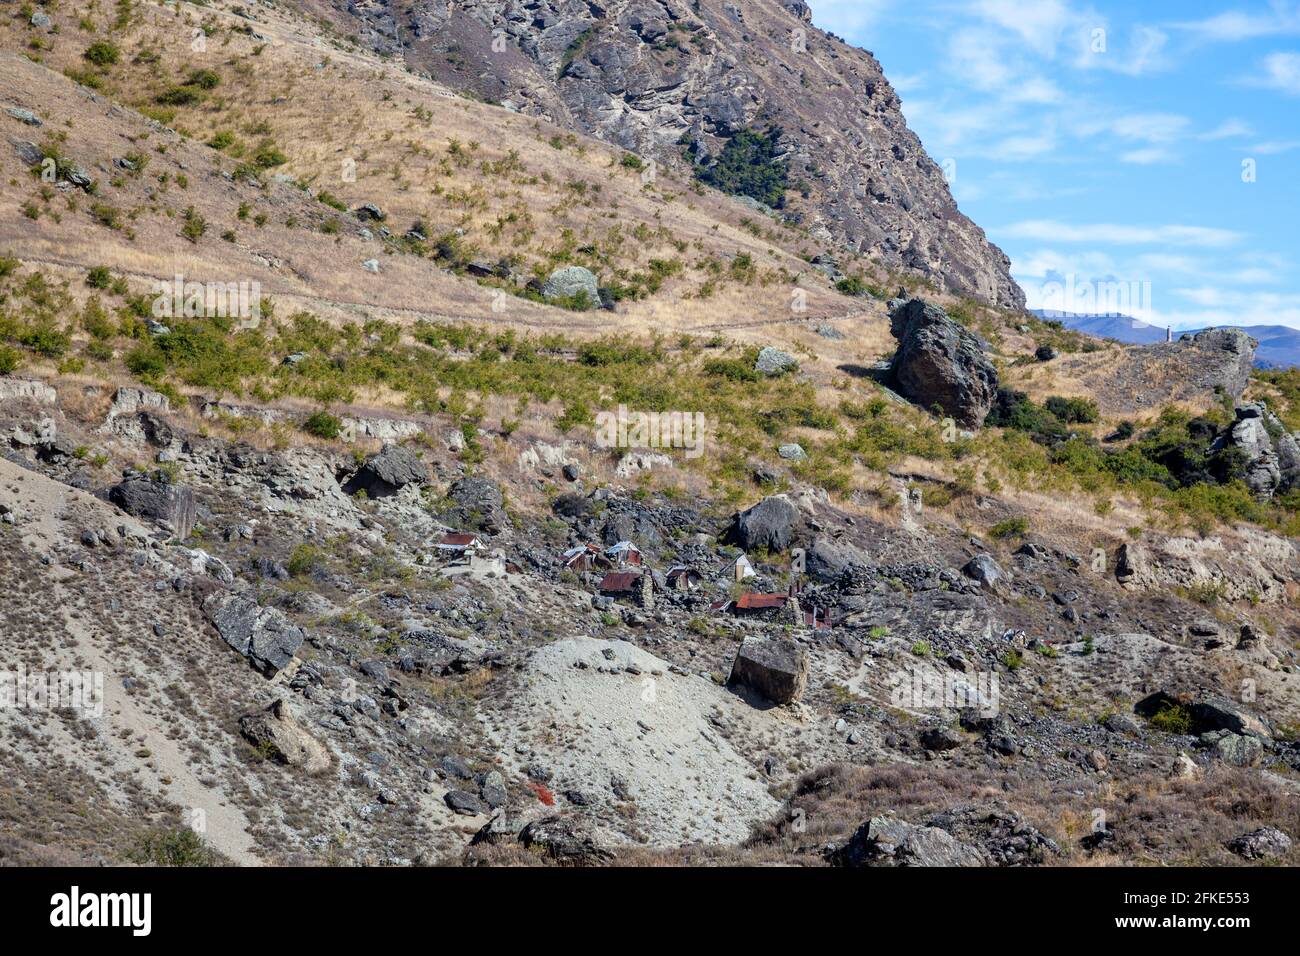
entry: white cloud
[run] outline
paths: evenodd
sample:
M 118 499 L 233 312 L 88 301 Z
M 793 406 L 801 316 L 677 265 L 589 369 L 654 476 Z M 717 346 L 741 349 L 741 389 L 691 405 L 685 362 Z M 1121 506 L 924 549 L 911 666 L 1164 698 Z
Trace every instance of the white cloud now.
M 1172 161 L 1177 157 L 1170 151 L 1160 147 L 1148 147 L 1142 149 L 1134 150 L 1121 154 L 1120 158 L 1122 162 L 1134 165 L 1153 165 Z
M 1267 55 L 1261 65 L 1261 73 L 1246 80 L 1249 85 L 1278 90 L 1286 94 L 1300 96 L 1300 53 L 1292 52 L 1280 52 Z
M 1107 125 L 1112 133 L 1121 138 L 1156 144 L 1173 142 L 1182 134 L 1189 124 L 1188 118 L 1177 114 L 1159 113 L 1127 114 L 1111 121 Z
M 1247 13 L 1239 11 L 1229 11 L 1201 20 L 1174 24 L 1175 28 L 1185 31 L 1197 39 L 1208 42 L 1235 42 L 1271 36 L 1300 34 L 1300 12 L 1293 5 L 1276 1 L 1268 13 Z
M 1233 118 L 1226 120 L 1214 129 L 1200 135 L 1199 139 L 1207 141 L 1213 141 L 1252 135 L 1254 131 L 1252 127 L 1243 120 Z
M 1252 145 L 1246 148 L 1245 152 L 1249 154 L 1266 155 L 1275 155 L 1285 153 L 1300 147 L 1300 141 L 1264 141 Z
M 1121 224 L 1100 224 L 1074 225 L 1051 220 L 1027 220 L 1000 229 L 998 234 L 1014 238 L 1077 243 L 1094 243 L 1106 245 L 1133 245 L 1154 244 L 1214 248 L 1230 245 L 1243 238 L 1240 233 L 1212 227 L 1175 225 L 1137 226 Z
M 1023 44 L 1041 56 L 1049 58 L 1054 56 L 1063 33 L 1078 22 L 1078 16 L 1059 0 L 976 0 L 972 8 L 976 14 L 1019 37 Z

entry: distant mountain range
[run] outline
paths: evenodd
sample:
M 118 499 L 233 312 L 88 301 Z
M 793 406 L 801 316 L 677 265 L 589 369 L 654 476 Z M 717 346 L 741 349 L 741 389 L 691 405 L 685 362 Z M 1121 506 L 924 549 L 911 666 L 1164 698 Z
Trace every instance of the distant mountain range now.
M 1029 311 L 1041 318 L 1060 321 L 1068 328 L 1093 336 L 1112 339 L 1129 344 L 1151 344 L 1166 340 L 1166 329 L 1143 322 L 1133 317 L 1120 314 L 1085 314 L 1038 309 Z M 1300 366 L 1300 330 L 1279 325 L 1239 326 L 1260 342 L 1254 365 L 1260 368 L 1282 368 Z M 1185 331 L 1174 331 L 1175 338 L 1185 333 Z

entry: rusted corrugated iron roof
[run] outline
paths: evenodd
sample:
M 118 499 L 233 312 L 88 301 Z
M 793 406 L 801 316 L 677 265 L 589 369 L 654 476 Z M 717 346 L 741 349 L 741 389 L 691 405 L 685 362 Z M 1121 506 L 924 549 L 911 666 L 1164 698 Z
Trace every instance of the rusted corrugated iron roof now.
M 620 592 L 632 590 L 642 575 L 635 572 L 614 572 L 606 575 L 599 584 L 599 590 Z
M 789 596 L 782 594 L 768 594 L 746 593 L 737 600 L 735 606 L 740 609 L 766 609 L 783 607 L 789 601 Z

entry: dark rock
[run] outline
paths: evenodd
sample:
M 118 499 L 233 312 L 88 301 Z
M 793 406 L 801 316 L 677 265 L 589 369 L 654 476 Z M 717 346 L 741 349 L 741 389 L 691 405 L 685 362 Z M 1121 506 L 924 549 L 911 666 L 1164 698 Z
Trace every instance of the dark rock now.
M 132 516 L 154 521 L 163 526 L 179 539 L 186 538 L 192 533 L 196 518 L 194 494 L 187 488 L 165 481 L 141 477 L 133 477 L 109 488 L 106 493 L 107 500 Z
M 392 444 L 384 446 L 380 452 L 368 459 L 362 466 L 343 486 L 348 495 L 364 491 L 369 498 L 381 498 L 393 496 L 409 484 L 422 485 L 428 481 L 428 471 L 423 461 L 410 448 Z
M 1289 852 L 1292 846 L 1292 839 L 1285 833 L 1274 826 L 1266 826 L 1240 835 L 1228 841 L 1225 845 L 1227 849 L 1237 855 L 1249 860 L 1258 860 L 1279 857 Z
M 985 588 L 995 588 L 1003 576 L 1003 572 L 995 560 L 989 554 L 980 554 L 969 561 L 962 569 L 962 573 L 976 581 Z
M 504 498 L 498 485 L 490 479 L 479 477 L 465 477 L 454 482 L 446 494 L 453 507 L 443 515 L 451 523 L 459 527 L 481 531 L 488 534 L 499 534 L 510 526 L 509 518 L 504 509 Z
M 891 311 L 891 333 L 900 342 L 891 367 L 891 378 L 896 391 L 925 409 L 937 406 L 964 427 L 979 428 L 997 400 L 998 373 L 987 357 L 983 340 L 954 322 L 938 307 L 918 299 L 912 299 Z
M 960 842 L 943 830 L 935 827 L 919 826 L 889 817 L 877 816 L 859 826 L 844 846 L 832 852 L 831 861 L 841 866 L 858 867 L 874 865 L 920 867 L 976 867 L 986 865 L 988 861 L 978 849 Z
M 959 733 L 947 727 L 930 728 L 920 734 L 920 743 L 926 750 L 940 752 L 952 750 L 961 746 L 965 742 Z
M 519 840 L 526 848 L 540 852 L 551 859 L 562 864 L 584 866 L 608 863 L 614 859 L 614 854 L 600 843 L 590 828 L 584 822 L 572 817 L 553 815 L 534 820 L 527 824 L 519 835 Z
M 785 551 L 791 546 L 799 517 L 799 511 L 786 495 L 776 495 L 764 499 L 749 509 L 736 515 L 729 537 L 737 544 L 746 550 L 763 549 L 770 551 Z
M 464 815 L 482 815 L 489 812 L 489 807 L 475 795 L 461 790 L 449 790 L 444 797 L 445 804 L 457 814 Z

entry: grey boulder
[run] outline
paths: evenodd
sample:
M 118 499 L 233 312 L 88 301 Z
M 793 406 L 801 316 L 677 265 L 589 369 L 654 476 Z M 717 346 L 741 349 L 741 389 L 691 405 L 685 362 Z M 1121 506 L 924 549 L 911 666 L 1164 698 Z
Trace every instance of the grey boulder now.
M 259 606 L 253 598 L 240 593 L 217 591 L 207 597 L 202 606 L 205 615 L 228 645 L 247 658 L 252 665 L 268 676 L 272 676 L 288 665 L 305 638 L 305 632 L 275 608 Z
M 542 296 L 549 301 L 562 300 L 573 300 L 580 296 L 584 296 L 588 308 L 594 308 L 601 303 L 597 277 L 589 270 L 580 266 L 567 266 L 554 271 L 542 286 Z
M 806 690 L 808 675 L 808 654 L 794 641 L 787 638 L 749 638 L 742 643 L 732 667 L 729 683 L 747 686 L 775 704 L 782 705 L 797 701 Z

